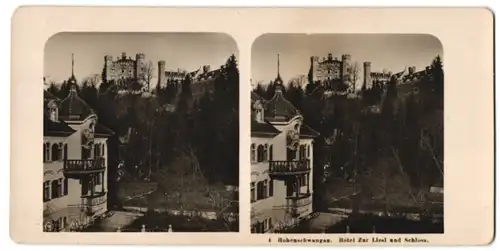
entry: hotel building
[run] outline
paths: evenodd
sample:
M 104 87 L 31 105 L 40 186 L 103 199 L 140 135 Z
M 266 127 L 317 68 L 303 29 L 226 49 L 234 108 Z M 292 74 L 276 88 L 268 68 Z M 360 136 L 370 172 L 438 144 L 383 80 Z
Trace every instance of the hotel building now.
M 62 100 L 44 90 L 43 178 L 43 229 L 48 232 L 69 231 L 77 230 L 83 226 L 90 224 L 98 217 L 107 211 L 107 175 L 108 171 L 107 144 L 107 138 L 114 134 L 111 130 L 98 123 L 98 117 L 92 108 L 82 99 L 78 95 L 76 79 L 73 73 L 68 83 L 70 88 L 68 96 Z
M 255 93 L 251 93 L 251 144 L 250 148 L 251 158 L 251 215 L 252 233 L 262 233 L 273 232 L 288 227 L 297 223 L 302 219 L 312 213 L 313 173 L 313 139 L 320 135 L 304 123 L 302 114 L 293 104 L 284 97 L 284 85 L 279 73 L 279 58 L 278 60 L 278 74 L 274 82 L 275 90 L 274 97 L 270 100 L 265 100 Z

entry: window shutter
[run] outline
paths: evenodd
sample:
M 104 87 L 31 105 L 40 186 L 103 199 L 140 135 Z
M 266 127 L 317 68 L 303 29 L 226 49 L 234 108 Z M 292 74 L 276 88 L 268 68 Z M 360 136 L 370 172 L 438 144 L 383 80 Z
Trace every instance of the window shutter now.
M 273 195 L 274 188 L 273 183 L 274 185 L 274 180 L 272 179 L 270 179 L 269 188 L 269 197 L 272 197 Z

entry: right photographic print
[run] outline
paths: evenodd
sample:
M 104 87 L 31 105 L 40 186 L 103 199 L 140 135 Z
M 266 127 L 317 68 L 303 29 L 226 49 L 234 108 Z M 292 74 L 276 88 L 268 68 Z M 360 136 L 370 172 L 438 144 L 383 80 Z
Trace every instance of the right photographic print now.
M 444 133 L 443 129 L 444 95 L 443 49 L 439 40 L 433 36 L 422 34 L 265 34 L 256 39 L 252 47 L 251 84 L 251 141 L 250 145 L 251 173 L 251 233 L 444 233 Z

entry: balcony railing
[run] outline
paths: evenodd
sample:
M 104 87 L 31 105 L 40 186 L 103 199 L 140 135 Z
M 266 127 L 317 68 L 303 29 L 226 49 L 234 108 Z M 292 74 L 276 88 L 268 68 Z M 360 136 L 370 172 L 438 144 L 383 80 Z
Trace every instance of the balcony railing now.
M 307 173 L 310 171 L 309 160 L 305 159 L 306 160 L 290 161 L 269 161 L 269 174 L 272 175 L 291 175 L 296 174 Z
M 107 197 L 105 192 L 100 192 L 102 193 L 96 193 L 95 195 L 91 196 L 82 196 L 81 201 L 81 206 L 82 212 L 84 212 L 89 215 L 93 214 L 101 209 L 102 209 L 102 205 L 107 202 Z
M 100 158 L 80 160 L 69 160 L 69 159 L 64 161 L 64 172 L 67 173 L 90 173 L 94 172 L 103 171 L 105 168 L 105 159 L 101 157 Z
M 309 210 L 305 207 L 307 206 L 311 204 L 312 204 L 312 198 L 311 194 L 300 194 L 299 196 L 295 196 L 287 197 L 286 200 L 286 204 L 287 212 L 293 215 L 299 215 Z

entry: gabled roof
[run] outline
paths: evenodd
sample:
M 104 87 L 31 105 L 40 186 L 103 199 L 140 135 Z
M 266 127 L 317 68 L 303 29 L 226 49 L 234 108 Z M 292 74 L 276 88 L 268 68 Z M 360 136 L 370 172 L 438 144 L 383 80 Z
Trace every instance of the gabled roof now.
M 44 136 L 66 137 L 77 131 L 73 129 L 64 122 L 62 121 L 56 122 L 51 120 L 46 116 L 44 116 L 44 124 L 43 126 Z
M 55 96 L 55 95 L 51 93 L 46 90 L 44 90 L 44 101 L 57 100 L 59 99 Z
M 300 129 L 300 137 L 309 138 L 314 138 L 319 136 L 321 134 L 310 127 L 304 124 L 303 123 Z
M 95 128 L 95 135 L 97 136 L 101 136 L 106 137 L 115 135 L 114 134 L 114 132 L 110 129 L 98 122 Z
M 252 118 L 251 121 L 251 135 L 254 136 L 270 136 L 272 137 L 277 135 L 281 132 L 277 129 L 272 125 L 266 122 L 262 123 L 257 122 L 256 120 Z
M 258 101 L 262 101 L 263 99 L 262 97 L 253 91 L 251 93 L 251 101 L 253 102 Z

